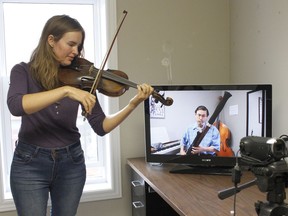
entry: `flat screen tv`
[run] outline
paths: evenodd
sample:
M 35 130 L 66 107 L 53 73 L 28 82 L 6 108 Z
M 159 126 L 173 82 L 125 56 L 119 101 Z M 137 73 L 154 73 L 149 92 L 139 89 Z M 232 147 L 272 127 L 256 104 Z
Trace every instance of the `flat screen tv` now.
M 237 162 L 241 163 L 241 157 L 239 151 L 239 144 L 242 137 L 249 136 L 255 136 L 270 137 L 272 133 L 272 85 L 268 84 L 231 84 L 227 85 L 163 85 L 153 86 L 164 98 L 169 97 L 173 99 L 173 104 L 170 106 L 164 106 L 153 97 L 148 98 L 144 103 L 145 117 L 146 157 L 146 161 L 154 165 L 169 163 L 175 164 L 175 167 L 169 172 L 176 173 L 194 173 L 230 175 L 233 167 L 235 166 L 237 156 Z M 216 120 L 210 123 L 218 129 L 220 136 L 220 151 L 216 151 L 216 155 L 202 154 L 180 154 L 181 140 L 188 126 L 195 122 L 195 110 L 200 104 L 208 108 L 210 114 L 206 120 Z

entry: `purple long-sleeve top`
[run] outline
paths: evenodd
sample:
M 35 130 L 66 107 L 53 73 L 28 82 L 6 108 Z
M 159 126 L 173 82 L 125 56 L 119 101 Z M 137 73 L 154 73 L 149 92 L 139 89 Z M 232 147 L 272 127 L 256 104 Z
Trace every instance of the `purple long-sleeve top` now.
M 16 65 L 11 69 L 10 84 L 7 100 L 8 107 L 12 115 L 22 117 L 21 126 L 18 135 L 18 140 L 25 143 L 48 148 L 63 147 L 78 142 L 81 136 L 76 125 L 78 110 L 80 103 L 67 97 L 33 114 L 26 114 L 22 104 L 22 99 L 25 94 L 35 93 L 43 91 L 43 88 L 31 77 L 27 63 L 22 62 L 22 63 Z M 106 134 L 103 128 L 103 123 L 105 116 L 97 98 L 96 104 L 92 110 L 92 114 L 87 116 L 87 120 L 97 135 L 103 136 Z

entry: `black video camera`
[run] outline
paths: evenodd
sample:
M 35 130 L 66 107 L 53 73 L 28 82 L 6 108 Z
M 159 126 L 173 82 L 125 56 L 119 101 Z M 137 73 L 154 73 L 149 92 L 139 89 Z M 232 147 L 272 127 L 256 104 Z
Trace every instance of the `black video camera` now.
M 248 136 L 243 138 L 242 138 L 240 142 L 240 152 L 242 157 L 242 161 L 248 165 L 262 165 L 260 166 L 266 165 L 273 162 L 278 161 L 282 158 L 287 157 L 288 153 L 287 152 L 287 148 L 286 144 L 287 140 L 287 135 L 284 139 L 283 136 L 279 138 L 271 138 L 252 136 Z

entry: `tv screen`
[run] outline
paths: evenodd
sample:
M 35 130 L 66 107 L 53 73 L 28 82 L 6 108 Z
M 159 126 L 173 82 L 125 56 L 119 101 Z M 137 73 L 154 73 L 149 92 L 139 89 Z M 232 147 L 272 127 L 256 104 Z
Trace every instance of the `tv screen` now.
M 272 133 L 272 85 L 268 84 L 255 84 L 243 85 L 234 84 L 232 85 L 177 85 L 167 86 L 163 85 L 153 86 L 163 98 L 168 97 L 173 98 L 173 104 L 170 106 L 165 106 L 152 96 L 144 101 L 145 119 L 146 161 L 154 164 L 171 163 L 175 163 L 175 168 L 170 172 L 191 173 L 224 174 L 236 164 L 236 156 L 241 157 L 238 155 L 240 139 L 246 136 L 257 136 L 270 137 Z M 200 119 L 209 123 L 201 129 L 197 123 Z M 200 131 L 197 135 L 193 135 L 196 129 Z

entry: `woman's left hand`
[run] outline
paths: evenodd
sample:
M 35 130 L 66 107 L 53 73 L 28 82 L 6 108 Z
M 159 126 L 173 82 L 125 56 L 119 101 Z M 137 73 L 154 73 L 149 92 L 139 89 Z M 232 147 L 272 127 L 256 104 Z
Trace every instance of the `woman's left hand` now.
M 154 89 L 153 87 L 145 83 L 137 86 L 138 91 L 137 95 L 136 95 L 130 100 L 130 104 L 135 106 L 135 107 L 141 103 L 141 102 L 145 100 L 153 93 Z

